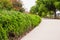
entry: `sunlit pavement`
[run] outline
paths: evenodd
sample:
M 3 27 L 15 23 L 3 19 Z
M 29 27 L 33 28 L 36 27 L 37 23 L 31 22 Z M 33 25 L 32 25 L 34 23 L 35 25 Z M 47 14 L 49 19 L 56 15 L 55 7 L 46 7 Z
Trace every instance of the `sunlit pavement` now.
M 38 25 L 40 26 L 38 26 L 29 33 L 24 37 L 20 40 L 60 40 L 60 20 L 54 19 L 42 19 L 42 22 Z

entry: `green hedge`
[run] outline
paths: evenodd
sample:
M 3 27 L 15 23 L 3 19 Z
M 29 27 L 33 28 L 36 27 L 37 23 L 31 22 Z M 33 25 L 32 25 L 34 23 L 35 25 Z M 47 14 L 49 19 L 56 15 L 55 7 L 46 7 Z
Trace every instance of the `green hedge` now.
M 33 28 L 38 25 L 41 21 L 40 17 L 37 15 L 27 14 L 21 13 L 17 11 L 10 11 L 4 10 L 0 10 L 0 40 L 9 40 L 9 37 L 12 36 L 8 33 L 16 34 L 14 35 L 20 36 L 24 34 L 22 33 L 25 33 L 28 29 L 29 31 L 29 28 L 33 27 Z

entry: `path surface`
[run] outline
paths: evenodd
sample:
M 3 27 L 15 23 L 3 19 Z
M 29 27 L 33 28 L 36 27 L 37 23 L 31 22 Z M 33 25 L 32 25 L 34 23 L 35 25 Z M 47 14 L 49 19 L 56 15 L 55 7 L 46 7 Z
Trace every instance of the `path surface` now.
M 60 40 L 60 20 L 54 19 L 42 19 L 42 21 L 39 25 L 39 26 L 34 29 L 24 37 L 20 40 Z

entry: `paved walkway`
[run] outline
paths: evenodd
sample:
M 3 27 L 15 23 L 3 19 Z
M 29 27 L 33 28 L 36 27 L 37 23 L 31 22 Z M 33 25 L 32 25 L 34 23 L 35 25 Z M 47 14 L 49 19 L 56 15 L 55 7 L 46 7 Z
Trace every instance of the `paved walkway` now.
M 20 40 L 60 40 L 60 20 L 54 19 L 42 19 L 42 21 L 39 25 L 39 26 L 34 29 L 24 37 Z

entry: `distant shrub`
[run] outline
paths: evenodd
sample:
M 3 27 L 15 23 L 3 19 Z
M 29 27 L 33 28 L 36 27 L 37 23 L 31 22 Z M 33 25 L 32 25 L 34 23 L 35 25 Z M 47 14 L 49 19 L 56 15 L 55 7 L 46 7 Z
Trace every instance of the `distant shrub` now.
M 0 10 L 0 40 L 8 40 L 10 36 L 11 37 L 20 36 L 24 34 L 25 32 L 29 30 L 29 28 L 33 27 L 33 28 L 40 23 L 41 20 L 39 16 L 38 15 L 26 14 L 21 13 L 17 11 L 10 11 L 4 10 Z

